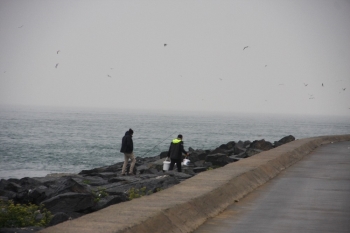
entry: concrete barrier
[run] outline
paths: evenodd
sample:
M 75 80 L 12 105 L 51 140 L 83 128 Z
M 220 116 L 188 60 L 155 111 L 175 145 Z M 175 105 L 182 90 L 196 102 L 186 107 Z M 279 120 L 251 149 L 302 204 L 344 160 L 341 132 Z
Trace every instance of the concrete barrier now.
M 81 217 L 77 219 L 65 222 L 45 229 L 39 232 L 46 233 L 94 233 L 98 232 L 109 233 L 128 233 L 135 232 L 139 233 L 171 232 L 178 233 L 190 232 L 194 230 L 209 218 L 215 216 L 226 208 L 246 195 L 261 185 L 265 183 L 321 145 L 333 142 L 346 141 L 350 141 L 350 135 L 344 135 L 324 136 L 297 140 L 268 151 L 263 152 L 246 159 L 233 163 L 227 165 L 221 168 L 201 173 L 172 187 L 157 193 L 151 195 L 110 206 L 104 209 Z

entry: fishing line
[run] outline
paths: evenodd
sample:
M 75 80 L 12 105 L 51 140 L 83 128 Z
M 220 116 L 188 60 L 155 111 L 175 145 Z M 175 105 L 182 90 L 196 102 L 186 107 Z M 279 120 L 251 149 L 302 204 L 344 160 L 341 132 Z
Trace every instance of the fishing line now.
M 174 133 L 173 133 L 168 136 L 162 141 L 156 145 L 144 154 L 140 157 L 142 157 L 151 151 L 156 147 L 162 143 L 167 139 L 172 136 L 172 135 L 176 133 L 175 131 Z

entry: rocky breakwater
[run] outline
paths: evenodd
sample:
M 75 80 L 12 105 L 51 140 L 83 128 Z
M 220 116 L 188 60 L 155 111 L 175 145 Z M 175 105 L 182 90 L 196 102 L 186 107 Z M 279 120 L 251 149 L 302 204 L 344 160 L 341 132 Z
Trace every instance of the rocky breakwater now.
M 0 200 L 4 201 L 11 200 L 15 203 L 24 204 L 32 203 L 38 205 L 42 204 L 54 215 L 49 225 L 54 225 L 67 220 L 77 218 L 81 216 L 104 208 L 108 206 L 133 199 L 144 195 L 148 195 L 163 190 L 208 169 L 213 169 L 224 166 L 229 163 L 235 162 L 241 159 L 247 158 L 256 154 L 295 140 L 294 136 L 290 135 L 272 143 L 264 140 L 229 142 L 218 147 L 213 150 L 206 150 L 189 148 L 190 154 L 189 158 L 191 162 L 187 166 L 183 166 L 183 172 L 169 171 L 163 171 L 163 163 L 168 152 L 163 152 L 157 156 L 144 158 L 136 157 L 137 162 L 134 171 L 135 175 L 127 176 L 121 176 L 122 162 L 113 165 L 82 171 L 78 174 L 51 174 L 45 177 L 35 177 L 31 178 L 27 177 L 20 179 L 2 179 L 0 182 Z M 13 232 L 11 228 L 3 229 L 0 232 Z M 21 230 L 17 228 L 17 232 L 27 232 L 25 228 Z M 28 232 L 33 232 L 32 230 L 28 228 Z M 34 228 L 35 231 L 42 228 Z

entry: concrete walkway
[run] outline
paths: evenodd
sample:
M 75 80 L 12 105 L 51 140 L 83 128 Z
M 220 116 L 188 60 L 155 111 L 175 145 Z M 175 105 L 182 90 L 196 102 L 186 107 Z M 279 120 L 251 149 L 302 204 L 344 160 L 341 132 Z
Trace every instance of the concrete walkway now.
M 52 227 L 46 228 L 40 232 L 47 233 L 76 233 L 80 232 L 89 233 L 104 232 L 102 233 L 136 232 L 149 233 L 178 232 L 192 232 L 205 222 L 209 218 L 216 216 L 232 204 L 238 201 L 248 194 L 276 176 L 282 171 L 295 163 L 321 145 L 341 141 L 350 141 L 350 135 L 339 135 L 337 136 L 326 136 L 297 140 L 268 151 L 263 152 L 244 160 L 229 164 L 221 168 L 201 173 L 170 188 L 154 194 L 140 198 L 110 206 L 102 210 L 86 215 L 74 220 L 65 222 Z
M 310 233 L 329 232 L 346 233 L 350 232 L 350 141 L 325 145 L 318 148 L 296 164 L 284 171 L 275 178 L 266 184 L 261 186 L 239 202 L 230 206 L 222 213 L 207 222 L 194 231 L 194 233 L 231 233 L 262 232 L 266 233 L 275 232 L 286 232 L 293 233 L 306 232 Z

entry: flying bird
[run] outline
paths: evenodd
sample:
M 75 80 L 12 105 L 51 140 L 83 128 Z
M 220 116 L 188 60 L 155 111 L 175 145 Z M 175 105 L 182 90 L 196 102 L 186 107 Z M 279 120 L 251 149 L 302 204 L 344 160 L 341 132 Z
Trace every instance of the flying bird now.
M 57 55 L 60 51 L 59 49 L 57 52 Z
M 308 86 L 308 84 L 304 83 L 304 86 Z
M 347 88 L 343 88 L 343 91 L 347 90 L 345 89 Z
M 57 63 L 55 67 L 56 69 L 58 67 L 59 63 Z
M 323 82 L 322 84 L 322 88 L 324 86 Z
M 106 76 L 110 77 L 112 76 L 108 75 Z
M 166 44 L 164 44 L 164 47 L 168 45 Z
M 17 28 L 21 28 L 25 25 L 21 25 L 20 27 Z
M 244 50 L 250 46 L 246 46 L 242 49 Z

